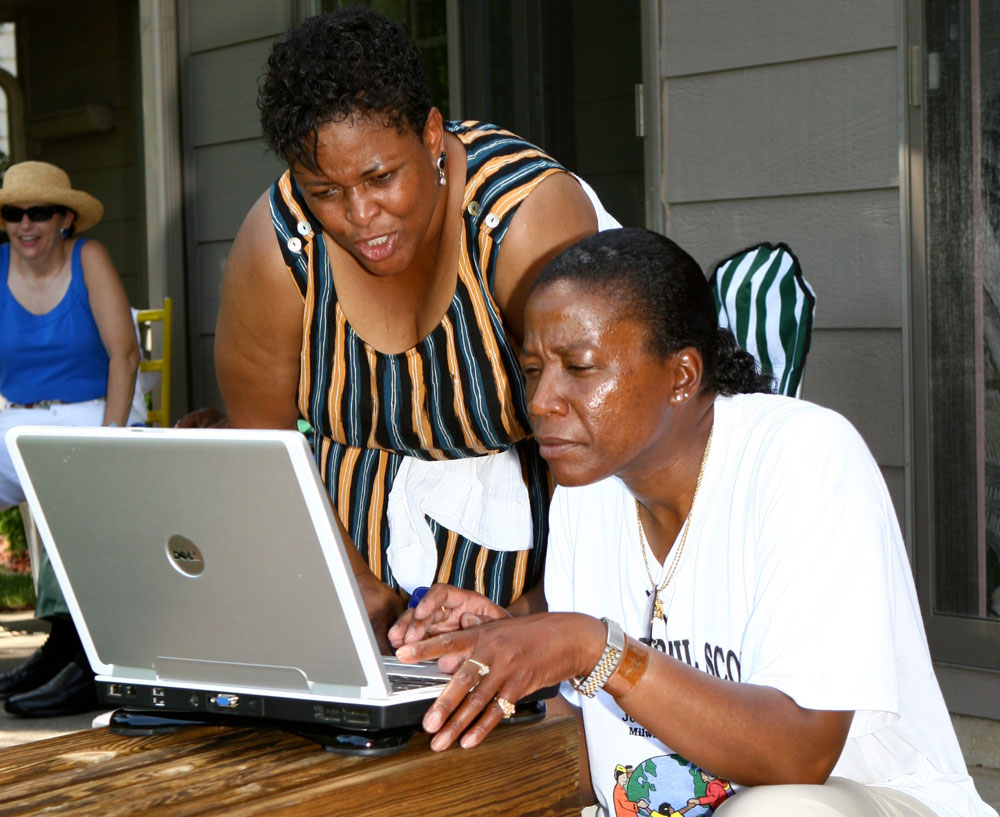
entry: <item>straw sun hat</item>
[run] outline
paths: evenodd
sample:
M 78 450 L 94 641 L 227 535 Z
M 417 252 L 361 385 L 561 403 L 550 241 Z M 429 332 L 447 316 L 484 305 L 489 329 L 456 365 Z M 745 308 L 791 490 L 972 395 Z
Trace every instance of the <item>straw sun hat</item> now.
M 10 166 L 4 174 L 0 194 L 0 206 L 8 204 L 27 204 L 34 203 L 66 206 L 76 213 L 74 224 L 77 232 L 85 230 L 97 224 L 103 216 L 104 207 L 97 198 L 83 191 L 73 189 L 68 174 L 58 167 L 49 163 L 37 161 L 24 161 Z

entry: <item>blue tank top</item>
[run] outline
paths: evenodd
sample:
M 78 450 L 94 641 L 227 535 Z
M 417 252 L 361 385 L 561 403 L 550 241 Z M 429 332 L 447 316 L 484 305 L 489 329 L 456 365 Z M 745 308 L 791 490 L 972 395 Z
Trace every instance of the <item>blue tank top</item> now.
M 85 239 L 76 241 L 72 251 L 70 286 L 61 301 L 49 312 L 39 315 L 29 312 L 14 298 L 8 286 L 10 244 L 0 245 L 0 392 L 9 402 L 27 404 L 45 400 L 79 402 L 106 396 L 109 360 L 91 310 L 81 262 L 81 252 Z

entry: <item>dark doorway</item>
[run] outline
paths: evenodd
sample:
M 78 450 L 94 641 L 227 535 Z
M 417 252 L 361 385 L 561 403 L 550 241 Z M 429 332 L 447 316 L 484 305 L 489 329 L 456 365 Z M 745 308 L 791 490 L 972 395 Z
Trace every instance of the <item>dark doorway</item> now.
M 599 0 L 466 0 L 460 4 L 462 117 L 492 121 L 536 143 L 593 186 L 610 212 L 627 227 L 645 225 L 643 143 L 636 130 L 636 86 L 642 82 L 640 2 L 610 3 Z

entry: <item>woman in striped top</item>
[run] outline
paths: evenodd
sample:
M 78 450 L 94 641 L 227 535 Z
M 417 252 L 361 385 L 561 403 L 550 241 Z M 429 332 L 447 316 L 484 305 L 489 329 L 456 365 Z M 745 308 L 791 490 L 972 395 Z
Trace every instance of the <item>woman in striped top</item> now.
M 400 28 L 372 10 L 355 7 L 308 19 L 273 47 L 259 99 L 265 136 L 290 168 L 255 204 L 241 228 L 227 262 L 216 339 L 216 372 L 234 426 L 292 427 L 303 417 L 314 430 L 317 461 L 340 519 L 357 547 L 353 564 L 377 634 L 382 637 L 415 587 L 438 581 L 477 591 L 515 612 L 539 609 L 549 490 L 547 472 L 531 439 L 517 357 L 525 294 L 538 271 L 554 253 L 598 229 L 600 207 L 587 188 L 541 151 L 495 126 L 445 122 L 429 100 L 420 52 Z

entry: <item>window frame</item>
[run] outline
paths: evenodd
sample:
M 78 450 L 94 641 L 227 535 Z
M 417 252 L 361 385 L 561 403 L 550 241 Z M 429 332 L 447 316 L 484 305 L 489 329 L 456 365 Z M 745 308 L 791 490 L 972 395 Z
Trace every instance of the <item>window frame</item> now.
M 902 123 L 906 141 L 901 191 L 907 234 L 903 242 L 909 262 L 909 318 L 908 335 L 910 394 L 908 417 L 912 447 L 907 496 L 911 498 L 907 517 L 917 589 L 935 669 L 950 712 L 1000 720 L 1000 620 L 938 613 L 934 606 L 934 591 L 937 568 L 935 562 L 935 506 L 931 379 L 933 353 L 930 336 L 930 275 L 928 253 L 929 208 L 924 129 L 928 110 L 925 103 L 926 47 L 924 28 L 928 4 L 940 0 L 906 0 L 902 29 L 905 33 L 900 62 L 900 75 L 906 87 L 901 91 Z

